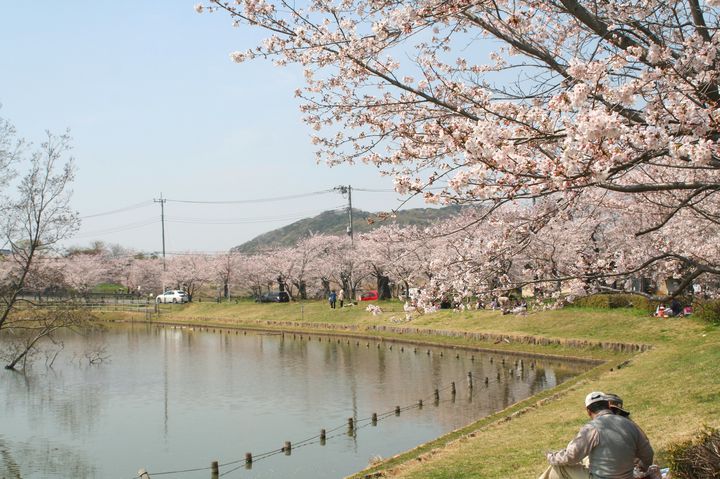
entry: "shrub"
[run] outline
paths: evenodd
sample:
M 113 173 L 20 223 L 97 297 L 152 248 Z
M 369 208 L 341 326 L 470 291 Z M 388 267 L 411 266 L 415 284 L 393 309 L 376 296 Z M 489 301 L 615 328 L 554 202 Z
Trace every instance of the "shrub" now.
M 720 324 L 720 300 L 696 300 L 693 304 L 693 314 L 701 319 L 714 324 Z
M 669 464 L 674 479 L 720 479 L 720 430 L 707 428 L 694 439 L 673 446 L 668 450 Z
M 623 308 L 630 307 L 649 311 L 654 309 L 650 301 L 644 296 L 636 294 L 611 294 L 610 297 L 610 308 Z
M 598 294 L 594 295 L 586 296 L 575 299 L 572 304 L 579 307 L 598 308 L 609 308 L 610 304 L 609 295 L 603 294 Z
M 652 311 L 654 307 L 646 297 L 635 294 L 596 294 L 576 299 L 573 304 L 580 307 L 601 308 L 626 308 L 630 307 L 643 310 Z

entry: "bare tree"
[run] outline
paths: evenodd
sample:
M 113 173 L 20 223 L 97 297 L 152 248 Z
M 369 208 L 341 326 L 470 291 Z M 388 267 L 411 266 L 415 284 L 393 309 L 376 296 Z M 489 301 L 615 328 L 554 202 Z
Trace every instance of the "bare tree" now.
M 18 155 L 23 142 L 17 139 L 14 126 L 6 120 L 0 117 L 0 188 L 4 189 L 7 185 L 8 181 L 14 176 L 14 172 L 11 167 L 15 161 Z
M 78 215 L 70 207 L 70 185 L 75 176 L 72 158 L 64 159 L 71 148 L 68 134 L 57 136 L 48 132 L 46 140 L 30 155 L 27 172 L 18 180 L 17 194 L 6 202 L 2 209 L 2 235 L 11 252 L 4 269 L 5 273 L 0 290 L 0 332 L 18 340 L 14 342 L 16 349 L 13 353 L 11 347 L 6 348 L 7 369 L 14 369 L 19 362 L 25 360 L 43 338 L 50 336 L 57 330 L 74 324 L 77 315 L 67 311 L 35 311 L 29 316 L 26 308 L 34 306 L 29 301 L 19 299 L 23 289 L 34 275 L 42 275 L 45 270 L 42 259 L 62 240 L 68 237 L 77 229 L 79 222 Z

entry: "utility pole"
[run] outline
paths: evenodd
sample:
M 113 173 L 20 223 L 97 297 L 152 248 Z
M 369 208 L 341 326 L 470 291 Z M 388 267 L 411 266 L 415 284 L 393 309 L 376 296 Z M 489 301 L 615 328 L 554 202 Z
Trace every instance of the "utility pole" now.
M 334 190 L 339 191 L 342 195 L 348 194 L 348 220 L 347 233 L 350 237 L 351 241 L 351 245 L 354 247 L 353 221 L 352 202 L 352 189 L 351 185 L 346 186 L 343 185 L 336 187 L 335 186 Z
M 163 265 L 163 270 L 166 271 L 165 250 L 165 239 L 164 216 L 164 205 L 168 199 L 163 199 L 161 192 L 160 199 L 154 199 L 153 202 L 160 203 L 161 207 L 161 214 L 162 236 L 162 243 Z
M 335 187 L 334 190 L 339 191 L 342 195 L 348 194 L 348 220 L 347 233 L 350 237 L 351 241 L 351 249 L 354 249 L 353 219 L 352 206 L 352 188 L 350 184 L 346 186 L 342 185 L 341 186 Z M 352 266 L 348 273 L 348 277 L 347 279 L 350 290 L 348 292 L 353 301 L 354 300 L 355 294 L 355 290 L 353 286 L 352 277 Z

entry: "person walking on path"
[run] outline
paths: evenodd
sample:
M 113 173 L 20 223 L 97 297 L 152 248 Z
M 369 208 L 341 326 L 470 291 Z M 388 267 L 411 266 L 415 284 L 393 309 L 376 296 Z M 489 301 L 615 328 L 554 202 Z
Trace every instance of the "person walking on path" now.
M 337 295 L 337 299 L 339 303 L 339 307 L 342 308 L 343 308 L 344 300 L 344 290 L 341 288 L 338 293 Z
M 591 421 L 584 425 L 576 436 L 565 449 L 557 452 L 548 452 L 546 456 L 550 466 L 538 479 L 633 479 L 633 475 L 636 459 L 640 460 L 645 469 L 652 464 L 654 452 L 644 432 L 631 420 L 620 414 L 614 414 L 611 410 L 608 396 L 601 392 L 592 392 L 585 397 L 585 407 Z M 585 457 L 589 457 L 589 467 L 584 466 L 582 462 Z
M 331 310 L 336 308 L 336 304 L 337 296 L 335 291 L 333 290 L 332 290 L 328 298 Z

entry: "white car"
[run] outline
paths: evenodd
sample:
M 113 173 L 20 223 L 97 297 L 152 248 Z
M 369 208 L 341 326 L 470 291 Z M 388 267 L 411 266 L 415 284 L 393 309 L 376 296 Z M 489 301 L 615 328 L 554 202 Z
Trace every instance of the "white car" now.
M 158 303 L 184 303 L 188 302 L 188 295 L 184 291 L 178 290 L 169 290 L 164 293 L 157 296 L 155 301 Z

